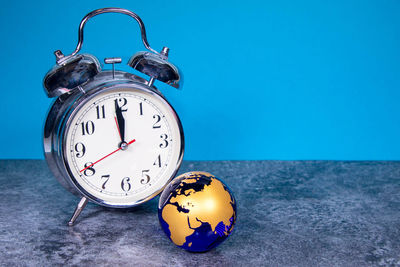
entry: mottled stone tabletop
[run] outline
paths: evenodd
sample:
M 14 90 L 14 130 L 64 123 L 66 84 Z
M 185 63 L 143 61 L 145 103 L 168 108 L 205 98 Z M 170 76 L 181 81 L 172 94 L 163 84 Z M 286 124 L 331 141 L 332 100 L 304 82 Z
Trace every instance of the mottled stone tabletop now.
M 79 199 L 68 192 L 56 181 L 43 160 L 0 160 L 0 266 L 102 265 L 113 266 L 247 266 L 400 266 L 400 162 L 346 162 L 324 161 L 248 161 L 184 162 L 179 173 L 194 170 L 208 171 L 223 179 L 234 192 L 238 206 L 237 225 L 232 235 L 220 246 L 206 253 L 189 253 L 173 245 L 167 238 L 159 225 L 157 214 L 158 197 L 132 210 L 115 210 L 89 204 L 78 219 L 77 225 L 70 227 L 66 225 Z

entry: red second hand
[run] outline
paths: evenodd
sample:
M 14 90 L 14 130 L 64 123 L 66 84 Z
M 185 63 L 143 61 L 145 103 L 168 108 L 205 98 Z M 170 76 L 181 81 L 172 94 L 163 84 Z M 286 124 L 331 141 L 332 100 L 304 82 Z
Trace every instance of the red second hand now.
M 96 164 L 106 158 L 118 151 L 122 149 L 122 147 L 119 148 L 105 156 L 93 163 L 81 170 L 79 171 L 82 172 Z M 131 139 L 131 141 L 126 144 L 129 145 L 136 141 L 134 138 L 132 141 Z

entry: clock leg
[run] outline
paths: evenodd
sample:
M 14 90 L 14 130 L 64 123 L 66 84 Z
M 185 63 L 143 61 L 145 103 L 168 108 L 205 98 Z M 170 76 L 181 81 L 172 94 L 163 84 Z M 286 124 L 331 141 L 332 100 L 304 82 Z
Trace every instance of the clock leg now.
M 75 210 L 73 215 L 68 223 L 69 226 L 73 226 L 77 218 L 88 202 L 88 199 L 86 197 L 82 197 L 82 198 L 78 204 Z

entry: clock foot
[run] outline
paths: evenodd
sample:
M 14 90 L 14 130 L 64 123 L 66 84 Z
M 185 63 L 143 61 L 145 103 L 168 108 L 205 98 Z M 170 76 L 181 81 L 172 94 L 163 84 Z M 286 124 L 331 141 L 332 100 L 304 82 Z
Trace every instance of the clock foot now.
M 82 198 L 78 204 L 75 210 L 73 215 L 68 223 L 69 226 L 73 226 L 77 218 L 88 202 L 88 199 L 86 197 L 82 197 Z

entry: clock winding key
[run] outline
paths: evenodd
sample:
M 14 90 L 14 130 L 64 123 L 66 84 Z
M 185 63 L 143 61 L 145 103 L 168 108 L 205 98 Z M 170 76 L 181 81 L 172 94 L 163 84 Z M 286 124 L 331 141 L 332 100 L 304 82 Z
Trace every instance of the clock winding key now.
M 112 64 L 112 76 L 114 80 L 115 77 L 115 67 L 114 65 L 122 62 L 122 59 L 118 57 L 112 57 L 110 58 L 105 58 L 104 60 L 105 64 Z

